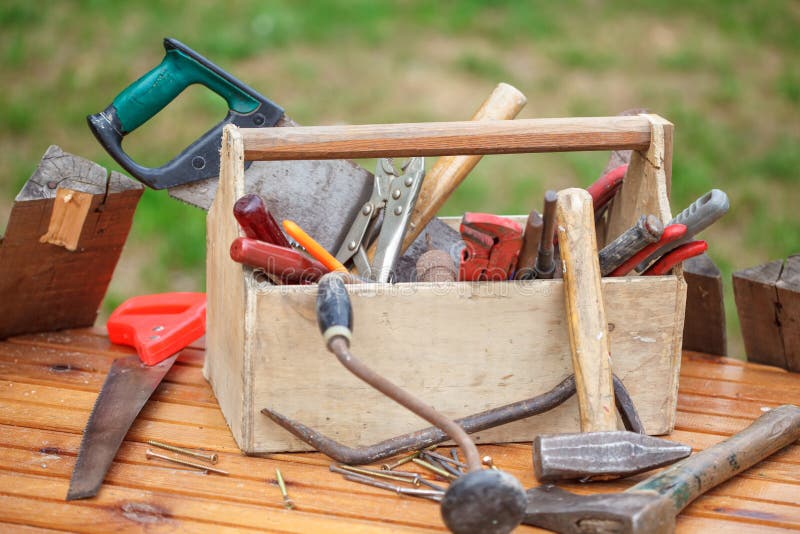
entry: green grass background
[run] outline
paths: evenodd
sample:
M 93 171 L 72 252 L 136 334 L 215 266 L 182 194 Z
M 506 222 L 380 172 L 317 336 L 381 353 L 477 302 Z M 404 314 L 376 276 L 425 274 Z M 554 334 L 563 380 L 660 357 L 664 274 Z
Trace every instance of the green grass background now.
M 15 195 L 50 143 L 119 171 L 86 128 L 85 115 L 102 110 L 117 93 L 163 58 L 162 37 L 174 36 L 282 105 L 301 124 L 359 123 L 467 119 L 498 81 L 512 83 L 529 97 L 520 117 L 611 115 L 629 107 L 646 107 L 676 124 L 672 206 L 675 213 L 714 186 L 725 190 L 731 198 L 731 213 L 702 236 L 710 242 L 710 254 L 724 272 L 732 356 L 743 355 L 731 292 L 730 272 L 800 251 L 800 148 L 800 3 L 793 1 L 643 1 L 639 2 L 563 1 L 305 1 L 58 1 L 5 0 L 0 7 L 0 74 L 0 231 L 4 226 Z M 139 206 L 130 238 L 104 306 L 107 311 L 132 294 L 204 288 L 204 213 L 167 198 L 165 193 L 147 191 Z M 443 214 L 460 214 L 466 210 L 522 214 L 539 205 L 544 189 L 591 184 L 605 164 L 606 153 L 545 154 L 486 157 L 443 209 Z M 126 149 L 143 164 L 164 163 L 226 113 L 222 99 L 195 86 L 126 140 Z

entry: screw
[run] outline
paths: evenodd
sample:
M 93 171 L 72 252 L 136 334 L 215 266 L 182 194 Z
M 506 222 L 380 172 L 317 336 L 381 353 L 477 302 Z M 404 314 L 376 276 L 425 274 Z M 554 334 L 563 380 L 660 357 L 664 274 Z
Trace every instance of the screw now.
M 198 458 L 216 465 L 219 456 L 216 453 L 206 454 L 175 446 L 152 440 L 148 440 L 147 443 L 152 446 L 193 457 Z
M 394 492 L 400 495 L 411 495 L 436 501 L 440 501 L 444 491 L 436 490 L 428 490 L 412 488 L 407 488 L 390 484 L 361 475 L 346 472 L 342 474 L 346 480 L 363 484 Z
M 498 468 L 494 465 L 493 460 L 490 455 L 489 457 L 488 455 L 482 458 L 482 463 L 487 466 L 491 468 L 491 469 L 498 470 Z
M 228 472 L 197 463 L 170 457 L 156 453 L 149 449 L 146 449 L 146 457 L 149 459 L 155 458 L 182 465 L 189 467 L 193 467 L 208 472 L 215 473 L 226 476 L 230 474 Z
M 290 510 L 294 508 L 294 504 L 288 494 L 283 477 L 279 469 L 276 467 L 276 479 L 283 499 L 284 507 Z
M 419 458 L 413 458 L 412 462 L 423 467 L 436 474 L 448 480 L 455 480 L 457 477 L 446 471 L 445 470 Z
M 418 451 L 406 456 L 391 464 L 383 464 L 380 469 L 387 470 L 394 470 L 395 468 L 410 462 L 415 458 L 416 458 L 420 455 L 421 451 Z

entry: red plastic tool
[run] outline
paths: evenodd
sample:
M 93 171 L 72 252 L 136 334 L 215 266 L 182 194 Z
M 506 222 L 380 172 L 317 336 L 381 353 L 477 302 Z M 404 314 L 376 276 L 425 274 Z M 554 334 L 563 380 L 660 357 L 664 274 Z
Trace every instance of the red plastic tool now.
M 708 249 L 707 242 L 701 240 L 687 243 L 676 248 L 663 256 L 644 272 L 643 275 L 647 276 L 664 275 L 668 273 L 674 266 L 683 261 L 692 257 L 700 255 Z
M 176 292 L 133 297 L 127 300 L 113 311 L 107 323 L 108 336 L 111 342 L 135 347 L 141 361 L 150 366 L 155 365 L 183 349 L 190 343 L 204 335 L 205 329 L 206 295 L 202 293 Z
M 246 236 L 261 241 L 284 247 L 290 247 L 290 243 L 281 230 L 280 226 L 267 208 L 262 198 L 256 194 L 248 194 L 238 199 L 233 208 L 234 215 Z
M 609 276 L 623 276 L 630 272 L 637 265 L 651 254 L 665 245 L 683 237 L 687 231 L 687 227 L 682 224 L 672 224 L 665 227 L 661 237 L 658 241 L 647 246 L 636 254 L 632 256 L 616 269 L 611 272 Z
M 234 240 L 231 246 L 230 255 L 233 260 L 252 267 L 262 269 L 268 273 L 278 277 L 286 283 L 300 283 L 315 282 L 323 275 L 330 270 L 319 262 L 306 256 L 299 251 L 248 238 L 240 238 Z
M 625 164 L 612 169 L 587 188 L 593 200 L 593 206 L 595 213 L 600 210 L 614 197 L 621 186 L 629 165 Z
M 459 228 L 466 245 L 463 253 L 460 267 L 459 280 L 464 281 L 507 280 L 514 270 L 522 243 L 522 229 L 520 225 L 510 219 L 491 214 L 466 212 Z

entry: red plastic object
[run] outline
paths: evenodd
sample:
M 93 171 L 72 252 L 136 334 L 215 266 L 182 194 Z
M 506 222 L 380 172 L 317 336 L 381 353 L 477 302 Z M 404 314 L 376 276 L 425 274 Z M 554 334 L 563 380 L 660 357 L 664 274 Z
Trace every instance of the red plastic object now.
M 595 213 L 603 207 L 614 197 L 621 186 L 628 168 L 628 164 L 623 164 L 611 170 L 601 177 L 594 183 L 586 188 L 593 200 L 593 206 Z
M 683 261 L 690 258 L 701 254 L 707 250 L 707 241 L 694 241 L 681 245 L 662 257 L 642 274 L 646 276 L 663 275 L 668 273 L 674 266 Z
M 296 250 L 248 238 L 241 237 L 234 240 L 230 249 L 231 258 L 236 262 L 262 269 L 266 272 L 278 277 L 285 283 L 293 284 L 315 282 L 330 270 L 318 261 L 308 257 Z
M 108 336 L 113 343 L 134 346 L 141 361 L 148 365 L 154 365 L 183 349 L 189 344 L 205 334 L 206 297 L 204 293 L 175 292 L 140 296 L 128 299 L 113 311 L 107 323 Z
M 507 280 L 514 270 L 522 243 L 522 229 L 520 225 L 510 219 L 491 214 L 466 212 L 459 228 L 466 245 L 460 267 L 459 280 L 464 281 Z
M 682 224 L 672 224 L 665 227 L 661 237 L 657 242 L 648 245 L 636 254 L 632 256 L 610 274 L 609 276 L 623 276 L 628 273 L 641 262 L 665 245 L 683 237 L 687 231 L 687 227 Z

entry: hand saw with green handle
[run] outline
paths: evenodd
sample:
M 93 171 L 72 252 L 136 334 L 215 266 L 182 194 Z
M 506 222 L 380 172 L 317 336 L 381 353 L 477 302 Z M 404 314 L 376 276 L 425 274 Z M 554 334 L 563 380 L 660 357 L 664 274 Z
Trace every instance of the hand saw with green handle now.
M 92 497 L 97 494 L 105 476 L 126 434 L 145 404 L 172 366 L 181 350 L 205 333 L 206 296 L 202 293 L 166 293 L 131 298 L 118 307 L 109 318 L 107 325 L 110 340 L 114 343 L 132 345 L 137 349 L 137 355 L 116 359 L 113 363 L 94 405 L 85 429 L 66 498 L 67 501 Z
M 179 41 L 168 38 L 164 40 L 166 54 L 161 63 L 122 91 L 105 110 L 87 117 L 90 128 L 100 143 L 117 162 L 135 178 L 154 189 L 168 189 L 171 196 L 187 203 L 208 210 L 216 192 L 220 161 L 219 154 L 222 129 L 227 123 L 249 128 L 297 126 L 280 107 Z M 327 250 L 336 250 L 361 206 L 370 198 L 373 175 L 350 160 L 305 160 L 298 161 L 253 162 L 245 172 L 246 192 L 261 194 L 269 210 L 280 219 L 294 220 Z M 226 117 L 165 165 L 153 168 L 139 165 L 122 148 L 123 138 L 154 116 L 193 83 L 203 85 L 223 98 L 229 107 Z

